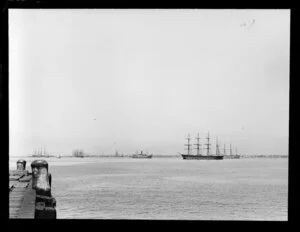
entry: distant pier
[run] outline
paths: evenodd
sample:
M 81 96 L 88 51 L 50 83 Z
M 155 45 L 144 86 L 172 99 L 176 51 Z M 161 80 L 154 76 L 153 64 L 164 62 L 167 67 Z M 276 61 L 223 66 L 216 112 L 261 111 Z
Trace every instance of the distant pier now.
M 17 160 L 17 170 L 9 170 L 9 218 L 14 219 L 22 218 L 31 219 L 56 219 L 56 202 L 55 198 L 51 195 L 51 175 L 48 171 L 48 163 L 44 160 L 36 160 L 31 163 L 32 173 L 26 170 L 26 160 Z

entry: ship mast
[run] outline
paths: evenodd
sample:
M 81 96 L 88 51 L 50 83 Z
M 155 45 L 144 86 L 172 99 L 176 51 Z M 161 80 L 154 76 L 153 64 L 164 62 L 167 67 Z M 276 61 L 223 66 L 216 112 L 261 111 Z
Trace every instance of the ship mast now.
M 224 145 L 224 155 L 226 155 L 226 151 L 225 144 Z
M 191 148 L 190 139 L 190 134 L 188 134 L 187 141 L 188 139 L 188 143 L 183 145 L 187 146 L 187 149 L 185 149 L 189 152 L 186 154 L 190 155 L 190 149 L 191 151 L 190 146 Z
M 236 153 L 236 157 L 237 155 L 237 148 L 235 149 Z
M 208 133 L 208 137 L 206 138 L 207 140 L 207 144 L 204 144 L 208 147 L 206 148 L 207 150 L 207 155 L 211 154 L 210 153 L 209 150 L 210 152 L 210 148 L 209 137 L 209 131 Z
M 232 147 L 230 143 L 230 156 L 232 156 Z
M 199 134 L 198 132 L 198 137 L 195 139 L 197 139 L 197 143 L 193 145 L 196 145 L 197 153 L 197 155 L 201 155 L 200 151 L 200 147 L 201 147 Z
M 220 155 L 219 147 L 218 140 L 218 136 L 216 139 L 216 155 Z

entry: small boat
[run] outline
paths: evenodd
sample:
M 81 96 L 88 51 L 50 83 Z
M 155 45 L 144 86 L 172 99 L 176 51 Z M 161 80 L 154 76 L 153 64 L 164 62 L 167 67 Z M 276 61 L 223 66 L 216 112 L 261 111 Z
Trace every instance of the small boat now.
M 147 154 L 143 153 L 143 151 L 140 152 L 142 153 L 137 153 L 132 155 L 132 158 L 149 158 L 147 159 L 152 158 L 153 155 L 151 154 Z

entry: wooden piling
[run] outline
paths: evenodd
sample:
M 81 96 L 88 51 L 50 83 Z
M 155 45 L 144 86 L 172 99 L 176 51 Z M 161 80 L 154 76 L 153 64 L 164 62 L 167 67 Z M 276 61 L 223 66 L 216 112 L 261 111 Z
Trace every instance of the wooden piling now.
M 51 190 L 51 174 L 48 173 L 48 163 L 44 160 L 36 160 L 31 164 L 33 176 L 33 183 L 32 188 L 35 189 L 36 193 L 35 210 L 35 219 L 56 219 L 56 201 L 54 197 L 52 197 Z
M 51 175 L 48 171 L 48 163 L 44 160 L 36 160 L 31 163 L 32 173 L 26 171 L 26 160 L 17 160 L 17 170 L 9 171 L 9 199 L 10 201 L 9 206 L 9 218 L 23 218 L 46 219 L 56 219 L 56 202 L 55 198 L 51 195 Z
M 17 163 L 17 170 L 23 171 L 26 170 L 26 161 L 24 160 L 18 160 Z

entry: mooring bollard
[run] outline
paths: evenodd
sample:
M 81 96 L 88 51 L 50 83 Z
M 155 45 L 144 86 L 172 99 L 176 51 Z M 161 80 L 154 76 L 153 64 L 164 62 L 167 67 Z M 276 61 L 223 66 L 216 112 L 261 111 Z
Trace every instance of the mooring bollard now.
M 52 197 L 51 192 L 51 175 L 48 171 L 48 163 L 44 160 L 36 160 L 31 164 L 32 170 L 32 176 L 33 174 L 32 188 L 35 189 L 36 193 L 35 210 L 35 218 L 38 219 L 56 219 L 56 201 L 54 197 Z
M 19 160 L 15 163 L 17 164 L 16 170 L 9 170 L 9 175 L 10 175 L 9 179 L 12 180 L 19 180 L 22 176 L 27 175 L 28 175 L 28 171 L 24 169 L 26 169 L 26 161 L 24 160 Z
M 32 173 L 32 189 L 36 189 L 38 177 L 39 177 L 41 172 L 43 173 L 47 173 L 48 171 L 48 163 L 44 160 L 36 160 L 31 163 Z M 44 175 L 45 174 L 41 175 L 44 176 Z
M 20 171 L 25 171 L 26 169 L 26 161 L 24 160 L 18 160 L 17 163 L 17 170 Z
M 36 160 L 31 163 L 33 177 L 32 188 L 35 189 L 37 194 L 45 195 L 47 196 L 51 196 L 51 188 L 49 182 L 48 167 L 48 163 L 44 160 Z

